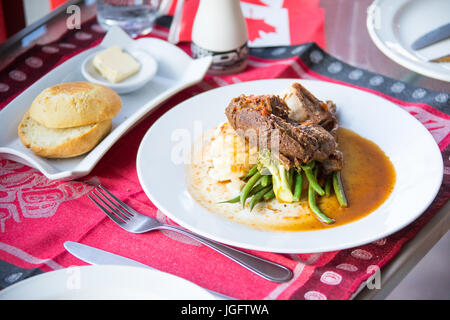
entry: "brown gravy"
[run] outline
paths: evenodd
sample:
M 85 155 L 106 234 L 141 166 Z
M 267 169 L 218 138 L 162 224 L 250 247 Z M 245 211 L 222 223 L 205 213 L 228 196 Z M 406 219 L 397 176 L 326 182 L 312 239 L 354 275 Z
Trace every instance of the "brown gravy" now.
M 351 130 L 343 128 L 339 128 L 338 133 L 338 139 L 339 149 L 344 153 L 344 166 L 341 174 L 349 205 L 347 208 L 340 207 L 334 195 L 318 199 L 319 207 L 329 216 L 336 220 L 332 227 L 345 224 L 361 218 L 374 211 L 388 198 L 394 188 L 396 177 L 394 167 L 389 159 L 379 147 L 375 143 L 360 136 Z M 317 223 L 311 224 L 310 229 L 324 228 L 323 224 L 317 221 Z

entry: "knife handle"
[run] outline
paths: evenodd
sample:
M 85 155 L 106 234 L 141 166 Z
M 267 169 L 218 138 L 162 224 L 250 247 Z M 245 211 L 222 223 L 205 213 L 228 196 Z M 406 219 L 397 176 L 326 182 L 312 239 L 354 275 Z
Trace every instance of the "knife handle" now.
M 279 283 L 289 281 L 293 276 L 292 270 L 282 265 L 273 262 L 247 253 L 217 242 L 208 239 L 184 229 L 176 226 L 164 224 L 158 227 L 158 229 L 162 229 L 174 231 L 196 240 L 222 254 L 244 267 L 258 275 L 268 280 Z

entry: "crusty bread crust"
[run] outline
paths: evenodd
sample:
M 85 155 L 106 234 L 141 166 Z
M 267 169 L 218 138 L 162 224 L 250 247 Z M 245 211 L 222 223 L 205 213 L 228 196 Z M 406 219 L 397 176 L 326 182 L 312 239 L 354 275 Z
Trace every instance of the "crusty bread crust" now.
M 75 127 L 97 123 L 112 119 L 120 112 L 122 105 L 119 95 L 109 88 L 102 85 L 86 82 L 71 82 L 60 84 L 47 88 L 38 95 L 33 102 L 29 110 L 30 116 L 36 121 L 48 128 L 66 128 Z
M 27 130 L 27 125 L 31 120 L 29 114 L 26 113 L 21 122 L 18 128 L 18 134 L 23 144 L 37 155 L 48 158 L 68 158 L 77 156 L 85 153 L 91 150 L 110 132 L 112 125 L 112 121 L 109 119 L 95 124 L 87 131 L 74 138 L 68 140 L 56 145 L 46 146 L 38 145 L 31 140 L 30 134 Z M 69 129 L 56 129 L 59 130 L 71 130 Z M 35 130 L 40 130 L 37 126 Z M 34 133 L 39 134 L 39 131 Z

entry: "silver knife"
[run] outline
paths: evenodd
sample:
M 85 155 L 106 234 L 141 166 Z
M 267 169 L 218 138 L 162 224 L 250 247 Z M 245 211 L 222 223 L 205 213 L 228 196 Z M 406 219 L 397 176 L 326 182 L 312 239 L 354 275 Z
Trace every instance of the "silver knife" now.
M 433 30 L 427 33 L 420 37 L 411 44 L 411 48 L 414 50 L 418 50 L 442 40 L 447 38 L 450 37 L 450 23 L 448 23 Z
M 103 250 L 79 243 L 70 241 L 66 241 L 64 244 L 64 248 L 70 253 L 79 259 L 90 264 L 95 265 L 111 265 L 130 266 L 141 267 L 149 269 L 158 270 L 149 266 L 128 258 L 108 252 Z M 210 293 L 214 294 L 217 298 L 222 299 L 235 299 L 210 290 L 208 290 Z

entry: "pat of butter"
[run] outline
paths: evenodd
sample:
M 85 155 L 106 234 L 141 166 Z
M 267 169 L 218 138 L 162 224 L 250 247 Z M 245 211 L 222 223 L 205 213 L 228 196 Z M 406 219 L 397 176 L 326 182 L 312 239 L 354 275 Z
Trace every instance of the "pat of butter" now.
M 119 46 L 113 46 L 101 52 L 94 57 L 93 62 L 94 67 L 96 68 L 105 79 L 112 83 L 117 83 L 122 81 L 134 74 L 137 73 L 140 67 L 139 63 L 130 55 L 122 50 Z

